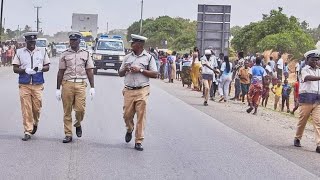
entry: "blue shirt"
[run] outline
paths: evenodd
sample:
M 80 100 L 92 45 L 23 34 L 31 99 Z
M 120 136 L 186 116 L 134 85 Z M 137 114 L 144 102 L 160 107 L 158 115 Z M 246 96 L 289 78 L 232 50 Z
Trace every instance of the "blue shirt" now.
M 233 75 L 232 74 L 232 70 L 231 72 L 232 68 L 232 63 L 229 62 L 230 66 L 230 68 L 229 72 L 227 72 L 226 65 L 226 64 L 224 61 L 221 66 L 221 69 L 219 69 L 223 72 L 222 75 L 229 76 Z
M 253 75 L 252 76 L 251 84 L 252 83 L 262 83 L 262 78 L 267 75 L 267 74 L 264 68 L 260 66 L 254 65 L 256 66 L 254 66 L 249 70 L 249 74 Z
M 291 86 L 288 84 L 283 84 L 282 87 L 283 85 L 282 90 L 282 96 L 289 97 L 289 96 L 291 92 Z

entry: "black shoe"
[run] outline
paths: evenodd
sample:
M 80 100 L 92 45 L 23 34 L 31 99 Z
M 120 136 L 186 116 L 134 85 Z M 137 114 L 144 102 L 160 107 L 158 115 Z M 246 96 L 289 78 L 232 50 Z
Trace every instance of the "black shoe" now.
M 76 128 L 76 133 L 77 137 L 81 137 L 82 135 L 82 130 L 81 126 L 77 127 Z
M 141 143 L 136 143 L 135 145 L 135 149 L 139 151 L 143 151 L 143 148 Z
M 294 146 L 299 147 L 301 147 L 300 140 L 299 139 L 295 139 L 294 142 Z M 319 150 L 320 152 L 320 149 Z
M 35 125 L 33 125 L 33 129 L 31 133 L 33 136 L 37 131 L 37 126 Z
M 208 104 L 206 100 L 204 103 L 204 106 L 208 106 Z
M 125 142 L 128 143 L 131 141 L 132 137 L 132 132 L 127 132 L 125 136 Z
M 63 143 L 68 143 L 72 142 L 72 136 L 67 136 L 63 139 Z
M 26 133 L 22 139 L 23 141 L 27 141 L 32 138 L 31 137 L 31 136 L 27 134 Z
M 320 153 L 320 146 L 319 146 L 316 148 L 316 152 L 319 153 Z
M 246 111 L 247 113 L 251 113 L 254 108 L 252 107 L 248 108 Z

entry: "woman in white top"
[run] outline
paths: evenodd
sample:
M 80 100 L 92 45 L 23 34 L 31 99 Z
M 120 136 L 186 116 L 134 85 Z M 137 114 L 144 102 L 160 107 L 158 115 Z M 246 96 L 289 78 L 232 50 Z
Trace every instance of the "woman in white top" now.
M 219 93 L 221 97 L 219 101 L 220 102 L 224 101 L 225 102 L 227 101 L 229 92 L 229 87 L 232 80 L 232 63 L 229 62 L 229 58 L 228 56 L 224 56 L 224 61 L 221 66 L 221 74 L 219 86 Z

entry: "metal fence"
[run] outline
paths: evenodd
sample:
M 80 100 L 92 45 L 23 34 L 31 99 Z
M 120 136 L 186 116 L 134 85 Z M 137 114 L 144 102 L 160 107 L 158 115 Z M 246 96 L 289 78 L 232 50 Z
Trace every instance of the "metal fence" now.
M 230 30 L 231 9 L 231 5 L 214 5 L 198 4 L 197 33 L 197 46 L 203 55 L 204 50 L 210 47 L 214 50 L 217 55 L 222 52 L 228 55 L 229 44 Z

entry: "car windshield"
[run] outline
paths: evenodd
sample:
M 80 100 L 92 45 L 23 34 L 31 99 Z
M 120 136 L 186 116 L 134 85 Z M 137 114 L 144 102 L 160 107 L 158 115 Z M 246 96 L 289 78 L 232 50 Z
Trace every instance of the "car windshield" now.
M 65 45 L 56 45 L 56 49 L 67 49 L 67 46 Z
M 118 41 L 99 41 L 98 43 L 97 50 L 103 50 L 118 51 L 123 51 L 123 43 Z
M 80 42 L 80 47 L 86 47 L 86 43 L 84 42 Z
M 85 42 L 92 42 L 93 40 L 93 36 L 84 36 L 83 39 Z
M 39 47 L 46 47 L 46 40 L 37 40 L 36 42 L 36 46 Z

